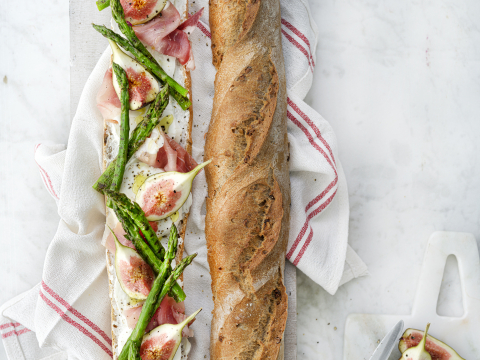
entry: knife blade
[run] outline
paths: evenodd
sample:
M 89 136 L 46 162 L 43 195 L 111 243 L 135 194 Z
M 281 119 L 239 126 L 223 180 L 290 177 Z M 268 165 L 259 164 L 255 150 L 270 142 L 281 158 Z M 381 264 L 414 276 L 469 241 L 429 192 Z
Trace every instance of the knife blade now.
M 370 360 L 388 360 L 389 357 L 395 345 L 403 331 L 404 325 L 403 320 L 400 320 L 390 331 L 382 340 L 372 355 Z

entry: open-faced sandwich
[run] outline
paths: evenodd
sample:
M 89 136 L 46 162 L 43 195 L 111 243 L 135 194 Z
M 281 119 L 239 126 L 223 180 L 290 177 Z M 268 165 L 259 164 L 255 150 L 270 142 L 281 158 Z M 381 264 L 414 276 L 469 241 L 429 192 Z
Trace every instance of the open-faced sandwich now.
M 188 17 L 186 0 L 99 0 L 97 4 L 100 10 L 110 7 L 112 12 L 112 27 L 92 25 L 98 32 L 108 39 L 112 51 L 111 64 L 106 71 L 102 85 L 97 97 L 97 104 L 105 121 L 104 146 L 104 173 L 92 187 L 106 196 L 106 226 L 103 242 L 107 250 L 106 256 L 112 309 L 112 334 L 114 359 L 185 359 L 190 349 L 188 338 L 194 335 L 189 326 L 197 313 L 187 317 L 183 302 L 186 296 L 182 288 L 181 273 L 196 255 L 182 259 L 185 228 L 191 202 L 190 190 L 195 176 L 207 163 L 198 165 L 191 156 L 191 135 L 192 120 L 189 70 L 195 69 L 193 55 L 188 36 L 195 28 L 203 10 Z

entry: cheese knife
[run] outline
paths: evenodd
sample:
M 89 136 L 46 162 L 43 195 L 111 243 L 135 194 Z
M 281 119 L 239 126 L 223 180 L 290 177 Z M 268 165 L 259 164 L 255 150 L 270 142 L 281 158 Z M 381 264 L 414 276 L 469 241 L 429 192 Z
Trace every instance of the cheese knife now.
M 382 340 L 370 358 L 370 360 L 388 360 L 389 357 L 396 343 L 403 332 L 404 324 L 403 320 L 400 320 L 390 331 Z

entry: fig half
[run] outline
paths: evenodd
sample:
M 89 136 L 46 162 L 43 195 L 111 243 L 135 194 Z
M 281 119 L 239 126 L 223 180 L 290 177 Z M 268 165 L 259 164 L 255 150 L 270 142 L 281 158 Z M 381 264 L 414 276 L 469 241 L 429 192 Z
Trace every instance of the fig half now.
M 108 40 L 113 53 L 113 61 L 124 69 L 127 75 L 129 86 L 130 106 L 130 110 L 137 110 L 141 108 L 154 100 L 157 95 L 160 91 L 160 87 L 157 81 L 142 65 L 122 51 L 115 42 Z M 121 89 L 115 74 L 113 72 L 113 85 L 119 99 L 121 95 Z
M 446 344 L 439 340 L 427 334 L 426 342 L 425 347 L 426 351 L 430 354 L 433 360 L 465 360 L 456 351 Z M 400 352 L 405 353 L 406 350 L 416 346 L 421 342 L 424 336 L 424 332 L 416 329 L 408 328 L 403 334 L 400 340 L 398 348 L 399 348 Z
M 173 172 L 165 172 L 153 175 L 147 178 L 138 191 L 135 200 L 145 213 L 146 216 L 149 221 L 157 221 L 168 217 L 174 214 L 186 201 L 190 193 L 193 181 L 195 177 L 201 169 L 211 162 L 211 160 L 200 164 L 188 173 Z
M 426 341 L 426 337 L 425 338 L 424 336 L 418 345 L 405 350 L 402 354 L 400 360 L 432 360 L 432 358 L 430 354 L 426 351 L 425 347 Z M 428 331 L 430 326 L 430 323 L 428 323 L 425 330 L 425 334 L 428 335 Z
M 141 24 L 147 22 L 152 19 L 160 13 L 164 8 L 168 0 L 119 0 L 124 10 L 125 15 L 125 19 L 133 25 Z
M 175 325 L 169 324 L 160 325 L 144 336 L 142 342 L 140 349 L 140 356 L 142 360 L 171 360 L 174 358 L 182 339 L 182 331 L 185 326 L 193 320 L 202 309 L 201 308 L 187 318 L 181 323 Z
M 154 279 L 154 273 L 148 264 L 141 258 L 137 252 L 129 247 L 122 245 L 113 231 L 110 229 L 115 240 L 116 249 L 115 254 L 115 267 L 117 279 L 125 293 L 132 299 L 141 300 L 145 300 L 150 292 Z

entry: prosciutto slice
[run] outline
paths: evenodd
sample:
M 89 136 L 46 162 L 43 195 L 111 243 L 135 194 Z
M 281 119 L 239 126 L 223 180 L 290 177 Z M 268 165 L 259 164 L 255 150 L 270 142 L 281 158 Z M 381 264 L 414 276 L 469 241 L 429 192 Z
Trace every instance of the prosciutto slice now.
M 186 64 L 189 59 L 191 46 L 186 33 L 180 30 L 175 29 L 165 37 L 157 41 L 154 46 L 155 50 L 163 54 L 171 56 L 176 57 L 182 65 Z
M 185 173 L 190 171 L 195 168 L 198 164 L 188 152 L 179 144 L 174 140 L 164 133 L 162 133 L 165 141 L 163 146 L 159 150 L 157 154 L 156 162 L 153 166 L 158 168 L 162 168 L 166 171 L 175 171 Z
M 192 49 L 188 37 L 193 31 L 197 25 L 200 18 L 204 10 L 203 8 L 180 24 L 180 14 L 173 4 L 167 1 L 167 4 L 160 14 L 146 24 L 135 26 L 133 28 L 138 38 L 144 43 L 151 46 L 157 51 L 166 55 L 176 57 L 182 65 L 186 65 L 187 70 L 194 70 L 195 66 Z
M 138 38 L 143 42 L 157 49 L 157 43 L 166 36 L 176 29 L 180 24 L 180 14 L 173 4 L 167 1 L 167 4 L 160 14 L 146 24 L 135 26 L 133 28 Z
M 117 238 L 122 245 L 129 247 L 135 250 L 135 248 L 132 242 L 126 238 L 125 237 L 126 232 L 124 230 L 121 223 L 119 221 L 113 230 L 113 231 L 117 237 Z M 115 253 L 116 248 L 114 239 L 113 234 L 109 233 L 105 242 L 105 247 L 113 253 Z M 158 228 L 158 224 L 155 222 L 149 222 L 153 230 L 156 232 Z M 143 238 L 143 235 L 140 230 L 141 237 L 142 236 Z
M 146 329 L 146 333 L 157 327 L 164 324 L 176 324 L 180 323 L 186 319 L 184 302 L 176 303 L 175 300 L 167 295 L 162 301 L 161 305 L 154 314 Z M 132 329 L 135 327 L 141 312 L 142 306 L 126 309 L 122 312 L 127 321 L 127 326 Z M 189 329 L 188 324 L 184 329 L 182 333 L 183 337 L 189 337 L 193 336 L 193 330 Z
M 120 222 L 119 221 L 113 230 L 115 234 L 120 243 L 125 246 L 135 249 L 134 245 L 133 244 L 130 240 L 126 239 L 124 235 L 126 234 Z M 113 253 L 115 253 L 115 249 L 116 249 L 114 237 L 112 233 L 109 233 L 105 243 L 105 247 Z
M 113 119 L 121 115 L 121 104 L 119 99 L 115 91 L 113 84 L 112 68 L 110 67 L 106 72 L 102 83 L 96 98 L 97 105 L 104 119 Z
M 156 155 L 155 153 L 151 154 L 147 152 L 144 152 L 139 154 L 137 153 L 136 155 L 137 159 L 142 162 L 151 166 L 154 166 L 156 161 Z

